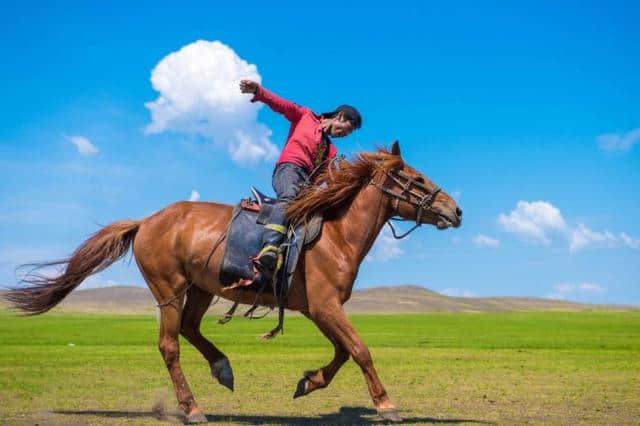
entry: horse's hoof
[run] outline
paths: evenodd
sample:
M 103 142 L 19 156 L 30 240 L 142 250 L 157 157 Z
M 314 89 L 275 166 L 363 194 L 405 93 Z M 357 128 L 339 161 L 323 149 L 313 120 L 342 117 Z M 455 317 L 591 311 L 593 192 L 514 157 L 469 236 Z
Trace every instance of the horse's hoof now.
M 187 416 L 187 424 L 196 424 L 207 423 L 208 421 L 206 417 L 202 411 L 198 411 L 198 412 L 191 414 Z
M 307 386 L 307 379 L 308 378 L 304 377 L 298 382 L 296 389 L 296 390 L 293 396 L 293 399 L 295 399 L 305 395 L 306 394 Z
M 377 410 L 378 414 L 383 420 L 395 423 L 400 422 L 402 422 L 402 418 L 399 415 L 396 409 L 387 409 L 383 410 Z
M 228 358 L 225 357 L 211 364 L 211 373 L 213 377 L 217 379 L 220 384 L 226 387 L 232 391 L 234 390 L 234 379 L 233 372 L 230 365 Z

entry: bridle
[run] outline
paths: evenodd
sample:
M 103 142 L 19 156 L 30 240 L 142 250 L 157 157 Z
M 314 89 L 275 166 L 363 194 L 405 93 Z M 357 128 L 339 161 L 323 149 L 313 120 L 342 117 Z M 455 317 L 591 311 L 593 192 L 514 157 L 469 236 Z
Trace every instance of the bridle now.
M 384 174 L 403 189 L 399 192 L 395 192 L 372 179 L 369 183 L 394 200 L 395 205 L 393 206 L 394 212 L 397 214 L 400 201 L 405 202 L 417 208 L 416 224 L 410 229 L 401 235 L 397 235 L 396 230 L 390 220 L 399 221 L 404 221 L 408 220 L 396 216 L 395 214 L 389 219 L 388 223 L 392 231 L 394 238 L 401 239 L 409 235 L 412 231 L 421 226 L 421 222 L 422 216 L 425 211 L 429 211 L 435 214 L 431 208 L 436 196 L 442 190 L 437 185 L 432 191 L 415 178 L 400 170 L 388 170 L 384 169 Z M 416 192 L 413 188 L 420 189 L 423 193 Z

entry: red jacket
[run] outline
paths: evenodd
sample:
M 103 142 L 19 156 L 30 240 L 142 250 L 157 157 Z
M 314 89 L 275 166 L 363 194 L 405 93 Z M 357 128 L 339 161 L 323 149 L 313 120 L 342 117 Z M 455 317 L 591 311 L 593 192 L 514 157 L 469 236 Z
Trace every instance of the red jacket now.
M 287 162 L 296 164 L 311 172 L 323 159 L 336 157 L 337 150 L 329 138 L 325 136 L 327 143 L 328 153 L 321 153 L 323 135 L 321 127 L 321 117 L 317 115 L 307 107 L 303 107 L 282 98 L 264 88 L 259 86 L 251 102 L 261 101 L 266 104 L 273 110 L 285 116 L 292 123 L 286 142 L 276 165 Z

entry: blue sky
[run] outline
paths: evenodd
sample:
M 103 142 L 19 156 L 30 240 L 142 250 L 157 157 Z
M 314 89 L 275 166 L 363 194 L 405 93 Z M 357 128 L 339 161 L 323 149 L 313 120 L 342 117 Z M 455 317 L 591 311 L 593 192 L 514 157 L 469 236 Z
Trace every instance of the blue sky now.
M 454 295 L 561 297 L 579 301 L 640 304 L 640 106 L 638 7 L 632 3 L 537 2 L 522 6 L 500 3 L 455 2 L 455 6 L 402 3 L 397 8 L 378 8 L 366 2 L 303 8 L 298 1 L 278 7 L 243 2 L 239 8 L 222 8 L 209 2 L 180 5 L 110 3 L 109 8 L 67 2 L 54 6 L 7 6 L 0 18 L 0 94 L 0 285 L 15 285 L 14 268 L 20 263 L 64 257 L 100 226 L 119 219 L 144 217 L 172 202 L 188 199 L 195 190 L 201 199 L 232 203 L 246 195 L 250 184 L 269 190 L 274 152 L 281 148 L 288 129 L 286 120 L 266 108 L 259 109 L 225 88 L 237 73 L 253 72 L 271 90 L 321 113 L 345 102 L 357 106 L 364 118 L 363 129 L 335 144 L 346 155 L 400 139 L 405 160 L 456 196 L 465 214 L 462 228 L 441 232 L 425 226 L 398 244 L 383 235 L 362 267 L 355 288 L 395 284 L 416 284 Z M 144 284 L 134 264 L 120 263 L 91 280 L 87 285 Z M 151 115 L 149 103 L 165 101 L 157 118 Z M 222 70 L 211 64 L 214 57 L 233 65 Z

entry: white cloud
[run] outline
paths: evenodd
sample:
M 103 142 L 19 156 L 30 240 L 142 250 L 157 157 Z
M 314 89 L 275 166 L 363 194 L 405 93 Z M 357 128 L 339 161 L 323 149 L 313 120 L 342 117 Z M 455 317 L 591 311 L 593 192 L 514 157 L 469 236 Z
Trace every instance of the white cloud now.
M 514 233 L 527 241 L 534 243 L 547 244 L 551 243 L 551 237 L 555 234 L 567 240 L 570 252 L 576 252 L 586 248 L 605 248 L 626 247 L 640 251 L 640 239 L 636 239 L 623 232 L 616 235 L 608 231 L 594 231 L 581 222 L 575 228 L 566 223 L 559 209 L 547 202 L 541 201 L 531 202 L 519 201 L 516 208 L 509 215 L 499 214 L 497 222 L 504 230 Z M 476 241 L 480 236 L 473 239 L 478 246 L 481 241 Z
M 601 295 L 607 292 L 607 288 L 597 284 L 586 282 L 576 284 L 563 282 L 553 286 L 553 292 L 545 295 L 545 298 L 554 299 L 566 299 L 570 297 Z
M 451 238 L 451 243 L 455 245 L 459 245 L 462 241 L 461 237 L 455 236 Z
M 640 239 L 635 239 L 629 236 L 625 233 L 624 232 L 619 234 L 619 238 L 622 244 L 628 247 L 633 249 L 640 250 Z
M 191 195 L 190 196 L 189 201 L 196 201 L 200 200 L 200 193 L 196 190 L 195 189 L 191 191 Z
M 97 147 L 87 138 L 82 136 L 67 136 L 66 139 L 74 145 L 79 153 L 86 156 L 93 155 L 97 154 L 99 151 Z
M 576 229 L 572 230 L 569 237 L 570 251 L 574 252 L 585 248 L 589 246 L 597 246 L 612 247 L 616 245 L 617 239 L 613 234 L 607 231 L 603 232 L 599 232 L 593 231 L 583 224 L 581 222 Z
M 577 287 L 578 291 L 582 293 L 593 293 L 602 294 L 606 292 L 606 288 L 596 284 L 590 283 L 580 283 Z
M 531 202 L 523 201 L 519 201 L 515 210 L 511 211 L 509 215 L 501 214 L 498 217 L 498 224 L 504 229 L 509 232 L 515 233 L 526 240 L 536 243 L 547 244 L 551 242 L 550 235 L 555 232 L 563 231 L 566 227 L 566 223 L 559 210 L 550 203 L 543 201 L 537 201 Z
M 597 139 L 599 146 L 602 150 L 609 151 L 629 151 L 640 139 L 640 128 L 635 128 L 626 133 L 613 133 L 600 135 Z
M 444 289 L 439 291 L 439 293 L 447 296 L 454 297 L 475 297 L 475 295 L 472 291 L 464 289 L 452 288 L 446 288 Z
M 233 161 L 244 165 L 275 158 L 278 153 L 276 146 L 270 141 L 271 131 L 266 125 L 257 122 L 257 113 L 262 104 L 250 102 L 251 95 L 241 93 L 238 86 L 241 79 L 248 79 L 260 82 L 261 78 L 255 64 L 250 64 L 238 56 L 234 50 L 219 41 L 210 41 L 200 40 L 187 45 L 163 58 L 152 71 L 151 81 L 154 89 L 161 93 L 155 101 L 144 104 L 152 114 L 152 121 L 146 128 L 146 133 L 158 133 L 166 131 L 173 131 L 203 137 L 212 141 L 217 145 L 226 147 Z
M 400 241 L 394 238 L 389 228 L 385 226 L 378 236 L 371 250 L 364 260 L 369 261 L 377 261 L 384 262 L 398 258 L 406 252 L 400 247 Z
M 592 230 L 585 225 L 581 223 L 577 227 L 570 232 L 569 237 L 570 251 L 575 252 L 587 248 L 600 248 L 605 247 L 609 248 L 625 246 L 636 250 L 640 250 L 640 240 L 632 238 L 624 232 L 616 235 L 608 231 L 598 232 Z
M 496 248 L 500 245 L 500 241 L 497 239 L 481 234 L 479 234 L 473 238 L 473 242 L 475 245 L 479 247 Z

